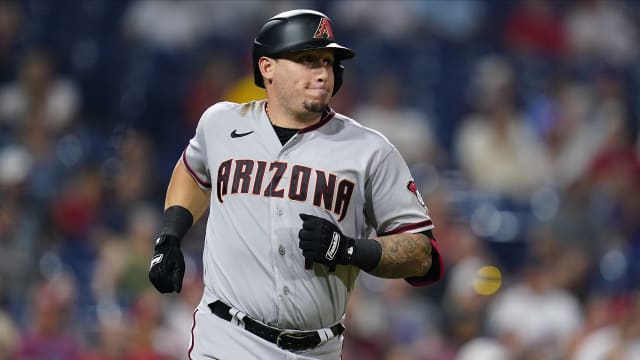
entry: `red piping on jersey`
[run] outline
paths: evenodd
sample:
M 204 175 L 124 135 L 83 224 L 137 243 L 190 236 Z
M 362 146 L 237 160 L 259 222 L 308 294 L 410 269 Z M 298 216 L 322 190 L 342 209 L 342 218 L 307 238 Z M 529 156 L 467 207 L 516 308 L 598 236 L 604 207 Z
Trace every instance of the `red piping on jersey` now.
M 200 179 L 198 175 L 193 170 L 189 164 L 186 158 L 186 148 L 183 152 L 182 157 L 183 162 L 185 165 L 187 169 L 192 175 L 197 182 L 201 185 L 208 188 L 211 188 L 211 184 L 204 181 Z
M 320 120 L 319 122 L 315 124 L 308 127 L 303 128 L 298 131 L 300 134 L 312 131 L 322 126 L 331 120 L 335 114 L 334 110 L 330 108 L 328 108 L 328 110 Z
M 192 360 L 191 355 L 192 352 L 194 347 L 195 342 L 194 329 L 195 331 L 196 321 L 196 314 L 198 311 L 198 309 L 196 308 L 193 313 L 193 323 L 191 331 L 191 344 L 188 350 L 188 359 L 191 360 Z
M 432 226 L 433 224 L 432 220 L 429 219 L 421 222 L 410 224 L 400 226 L 390 231 L 379 234 L 379 236 L 383 236 L 395 234 L 402 233 L 428 226 Z

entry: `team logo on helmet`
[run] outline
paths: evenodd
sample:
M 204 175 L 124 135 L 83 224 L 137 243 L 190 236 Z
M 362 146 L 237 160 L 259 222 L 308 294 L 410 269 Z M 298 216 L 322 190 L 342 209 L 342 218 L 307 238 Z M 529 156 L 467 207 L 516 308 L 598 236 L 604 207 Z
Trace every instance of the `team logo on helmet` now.
M 332 29 L 329 21 L 327 18 L 323 17 L 320 21 L 316 31 L 314 35 L 314 38 L 319 39 L 325 38 L 326 39 L 333 39 L 334 37 Z
M 407 187 L 407 189 L 415 195 L 418 201 L 422 207 L 426 207 L 425 203 L 420 193 L 416 184 L 412 179 L 408 184 Z

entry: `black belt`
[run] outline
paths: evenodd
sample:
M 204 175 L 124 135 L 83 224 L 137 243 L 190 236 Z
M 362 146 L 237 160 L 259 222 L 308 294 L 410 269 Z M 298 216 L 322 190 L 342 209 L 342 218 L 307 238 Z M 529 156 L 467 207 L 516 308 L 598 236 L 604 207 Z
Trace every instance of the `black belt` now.
M 320 335 L 321 330 L 311 331 L 284 330 L 272 327 L 257 321 L 245 315 L 241 320 L 244 325 L 244 329 L 274 344 L 283 349 L 290 351 L 298 351 L 310 349 L 320 345 L 323 341 Z M 232 322 L 233 317 L 230 311 L 232 308 L 219 300 L 207 305 L 214 314 L 223 319 Z M 345 328 L 340 322 L 328 328 L 331 333 L 327 336 L 329 339 L 340 335 L 344 332 Z

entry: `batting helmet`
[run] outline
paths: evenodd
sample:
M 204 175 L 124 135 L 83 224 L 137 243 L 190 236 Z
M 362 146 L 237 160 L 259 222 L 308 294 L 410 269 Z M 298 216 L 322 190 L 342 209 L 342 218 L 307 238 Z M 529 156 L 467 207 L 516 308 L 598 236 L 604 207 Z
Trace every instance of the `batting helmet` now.
M 258 33 L 253 43 L 254 82 L 258 86 L 264 88 L 264 82 L 257 61 L 263 56 L 278 58 L 280 54 L 322 48 L 333 49 L 335 56 L 334 69 L 334 84 L 333 95 L 337 92 L 342 83 L 342 76 L 344 68 L 339 61 L 352 58 L 356 55 L 352 50 L 336 43 L 334 37 L 332 26 L 329 18 L 323 13 L 312 10 L 292 10 L 278 14 L 266 21 Z

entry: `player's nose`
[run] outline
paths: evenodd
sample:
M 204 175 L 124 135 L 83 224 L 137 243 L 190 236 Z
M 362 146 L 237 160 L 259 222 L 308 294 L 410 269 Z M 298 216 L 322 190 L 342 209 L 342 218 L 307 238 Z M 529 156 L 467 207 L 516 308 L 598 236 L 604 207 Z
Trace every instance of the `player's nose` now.
M 319 68 L 314 75 L 314 80 L 310 87 L 314 88 L 321 89 L 331 93 L 331 83 L 332 69 L 323 68 Z
M 317 82 L 325 82 L 328 80 L 332 73 L 333 69 L 329 67 L 321 66 L 314 69 L 314 76 Z

